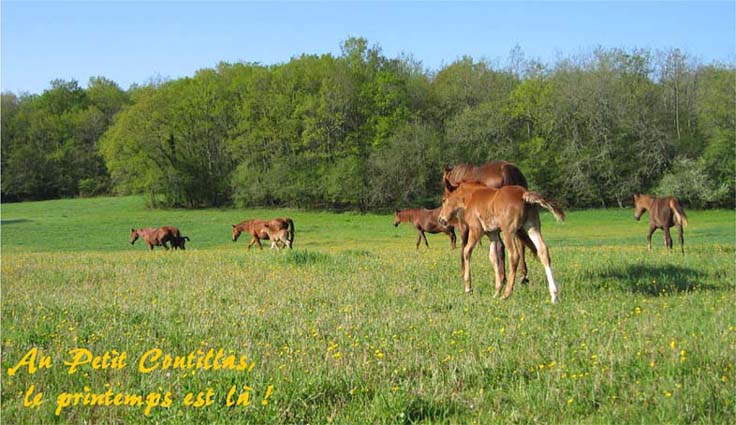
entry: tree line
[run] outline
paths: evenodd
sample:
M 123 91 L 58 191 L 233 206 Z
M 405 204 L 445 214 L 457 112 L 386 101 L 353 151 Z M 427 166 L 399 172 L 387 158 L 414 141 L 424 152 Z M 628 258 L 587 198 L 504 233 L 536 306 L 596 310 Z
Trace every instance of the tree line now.
M 409 55 L 389 58 L 361 37 L 343 41 L 340 54 L 300 55 L 283 64 L 222 63 L 186 78 L 135 85 L 125 91 L 108 78 L 92 78 L 84 89 L 75 81 L 56 80 L 41 95 L 2 93 L 2 198 L 7 201 L 115 194 L 143 193 L 153 206 L 201 207 L 231 205 L 371 210 L 438 204 L 443 166 L 465 162 L 477 164 L 500 158 L 518 164 L 533 188 L 572 207 L 625 206 L 635 192 L 673 194 L 695 207 L 734 206 L 736 199 L 736 70 L 733 64 L 704 63 L 678 49 L 662 51 L 599 48 L 549 64 L 527 59 L 519 48 L 512 50 L 503 66 L 465 56 L 433 72 Z

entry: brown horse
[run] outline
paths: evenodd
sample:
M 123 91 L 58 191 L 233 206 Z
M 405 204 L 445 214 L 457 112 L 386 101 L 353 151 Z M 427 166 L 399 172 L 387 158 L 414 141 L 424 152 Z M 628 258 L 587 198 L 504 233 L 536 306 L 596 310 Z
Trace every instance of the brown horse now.
M 294 222 L 289 218 L 277 218 L 270 220 L 262 220 L 256 219 L 244 221 L 236 225 L 232 225 L 232 240 L 234 243 L 243 232 L 250 234 L 252 238 L 247 248 L 250 249 L 253 244 L 257 243 L 260 249 L 262 249 L 261 240 L 271 240 L 271 248 L 280 249 L 279 242 L 291 250 L 294 238 Z
M 498 188 L 509 185 L 516 185 L 528 188 L 527 181 L 523 174 L 517 166 L 511 163 L 504 161 L 496 160 L 477 166 L 470 164 L 461 164 L 453 166 L 446 166 L 443 175 L 444 192 L 443 199 L 447 197 L 463 182 L 479 182 L 490 188 Z M 527 282 L 527 267 L 525 259 L 525 251 L 522 246 L 521 251 L 520 266 L 521 282 Z M 504 247 L 503 243 L 496 244 L 497 254 L 502 264 L 505 263 Z M 505 265 L 500 271 L 502 278 L 505 278 Z
M 518 236 L 521 230 L 525 230 L 533 244 L 545 269 L 552 303 L 557 303 L 557 290 L 552 273 L 550 259 L 547 247 L 542 237 L 538 205 L 551 211 L 559 221 L 564 221 L 564 212 L 558 204 L 520 186 L 505 186 L 498 189 L 490 188 L 478 182 L 463 183 L 444 200 L 439 215 L 439 223 L 444 223 L 455 217 L 461 217 L 468 227 L 468 243 L 463 247 L 462 258 L 462 271 L 466 293 L 472 293 L 470 269 L 470 258 L 475 245 L 485 233 L 492 241 L 489 256 L 495 272 L 495 296 L 500 296 L 504 278 L 498 273 L 501 266 L 495 247 L 500 241 L 499 231 L 503 234 L 504 242 L 509 253 L 510 271 L 503 298 L 507 298 L 512 294 L 519 257 Z
M 135 243 L 138 238 L 141 237 L 145 240 L 150 249 L 153 250 L 155 246 L 162 246 L 167 250 L 169 250 L 167 243 L 171 243 L 171 247 L 175 249 L 185 249 L 184 244 L 184 239 L 188 240 L 188 237 L 182 237 L 178 228 L 171 226 L 162 226 L 164 227 L 152 228 L 131 229 L 131 236 L 130 241 L 131 245 Z
M 651 242 L 652 234 L 658 229 L 662 229 L 664 233 L 664 238 L 665 246 L 668 250 L 672 249 L 673 242 L 670 233 L 670 228 L 674 226 L 678 226 L 679 240 L 682 254 L 684 255 L 684 247 L 683 226 L 687 226 L 688 222 L 686 214 L 677 199 L 673 197 L 666 197 L 658 198 L 650 195 L 642 194 L 634 194 L 634 200 L 635 208 L 634 219 L 638 221 L 645 210 L 649 210 L 649 229 L 647 237 L 648 248 L 650 252 L 652 248 Z
M 439 208 L 430 210 L 422 208 L 420 209 L 412 209 L 396 210 L 394 216 L 394 226 L 397 227 L 401 223 L 408 222 L 412 223 L 418 232 L 418 236 L 416 244 L 416 249 L 418 249 L 423 238 L 427 249 L 429 247 L 425 232 L 432 234 L 441 233 L 445 233 L 450 237 L 451 243 L 451 248 L 455 250 L 456 244 L 456 235 L 454 229 L 457 224 L 456 220 L 447 225 L 441 225 L 438 221 Z

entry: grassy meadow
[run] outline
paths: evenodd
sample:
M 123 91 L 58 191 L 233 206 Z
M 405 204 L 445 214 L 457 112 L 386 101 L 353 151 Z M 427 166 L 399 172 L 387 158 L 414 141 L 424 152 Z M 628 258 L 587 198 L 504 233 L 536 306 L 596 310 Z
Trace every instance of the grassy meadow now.
M 680 255 L 676 239 L 674 253 L 666 253 L 661 232 L 654 233 L 652 254 L 646 248 L 647 214 L 640 223 L 633 220 L 633 209 L 571 211 L 562 225 L 543 212 L 543 228 L 560 291 L 560 304 L 551 305 L 542 267 L 535 258 L 528 258 L 531 284 L 518 286 L 509 301 L 494 300 L 487 239 L 473 257 L 474 295 L 465 295 L 459 272 L 459 250 L 451 251 L 446 235 L 428 235 L 430 249 L 415 250 L 416 232 L 406 224 L 394 229 L 391 215 L 314 212 L 295 210 L 146 210 L 140 197 L 65 200 L 2 205 L 2 423 L 389 423 L 736 423 L 736 216 L 734 211 L 687 211 L 690 225 L 685 231 L 685 256 Z M 290 216 L 296 223 L 296 236 L 293 251 L 245 250 L 248 240 L 230 241 L 230 225 L 250 217 Z M 139 360 L 156 348 L 169 355 L 199 358 L 222 349 L 223 357 L 247 357 L 245 370 L 170 367 L 147 357 L 151 371 L 139 371 Z M 142 241 L 129 245 L 130 227 L 177 225 L 191 240 L 183 252 L 149 251 Z M 71 350 L 82 348 L 102 357 L 105 352 L 128 354 L 126 367 L 92 368 L 92 361 L 70 375 Z M 53 363 L 32 373 L 24 365 L 9 373 L 34 346 Z M 104 393 L 130 395 L 127 405 L 101 405 Z M 23 406 L 38 393 L 43 393 L 40 406 Z M 227 406 L 243 394 L 241 400 L 243 405 Z M 199 397 L 204 406 L 188 406 Z

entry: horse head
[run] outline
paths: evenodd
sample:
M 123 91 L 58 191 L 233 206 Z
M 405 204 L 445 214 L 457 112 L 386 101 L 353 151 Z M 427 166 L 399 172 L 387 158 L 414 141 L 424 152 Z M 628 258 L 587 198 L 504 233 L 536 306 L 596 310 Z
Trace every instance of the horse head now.
M 397 227 L 401 223 L 400 216 L 399 217 L 400 210 L 396 209 L 394 215 L 394 226 Z
M 442 226 L 447 226 L 451 220 L 453 220 L 464 207 L 464 203 L 463 196 L 457 193 L 452 193 L 443 199 L 438 216 L 438 221 Z
M 240 228 L 236 225 L 232 225 L 232 241 L 235 242 L 236 242 L 241 232 Z
M 131 231 L 130 240 L 130 244 L 133 245 L 139 237 L 139 231 L 135 229 L 132 228 Z
M 648 208 L 648 204 L 646 201 L 647 195 L 635 194 L 633 196 L 635 209 L 634 218 L 637 221 L 639 221 L 642 215 Z

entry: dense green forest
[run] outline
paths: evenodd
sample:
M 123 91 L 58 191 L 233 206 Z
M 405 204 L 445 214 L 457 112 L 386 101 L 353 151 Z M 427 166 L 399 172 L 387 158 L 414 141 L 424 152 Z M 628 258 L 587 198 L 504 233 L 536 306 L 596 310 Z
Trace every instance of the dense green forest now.
M 678 49 L 663 51 L 600 48 L 548 64 L 526 59 L 519 48 L 513 49 L 504 64 L 464 57 L 437 70 L 427 70 L 411 55 L 389 58 L 361 37 L 343 41 L 341 55 L 300 55 L 283 64 L 225 63 L 198 71 L 193 77 L 135 85 L 125 91 L 108 78 L 92 78 L 85 89 L 75 81 L 55 80 L 41 95 L 2 93 L 2 199 L 8 201 L 116 194 L 145 193 L 151 205 L 193 207 L 218 206 L 231 204 L 365 210 L 437 204 L 441 190 L 441 172 L 445 164 L 503 159 L 518 164 L 533 188 L 572 207 L 611 206 L 629 204 L 633 192 L 672 194 L 694 207 L 734 206 L 736 167 L 736 70 L 733 64 L 706 64 Z

